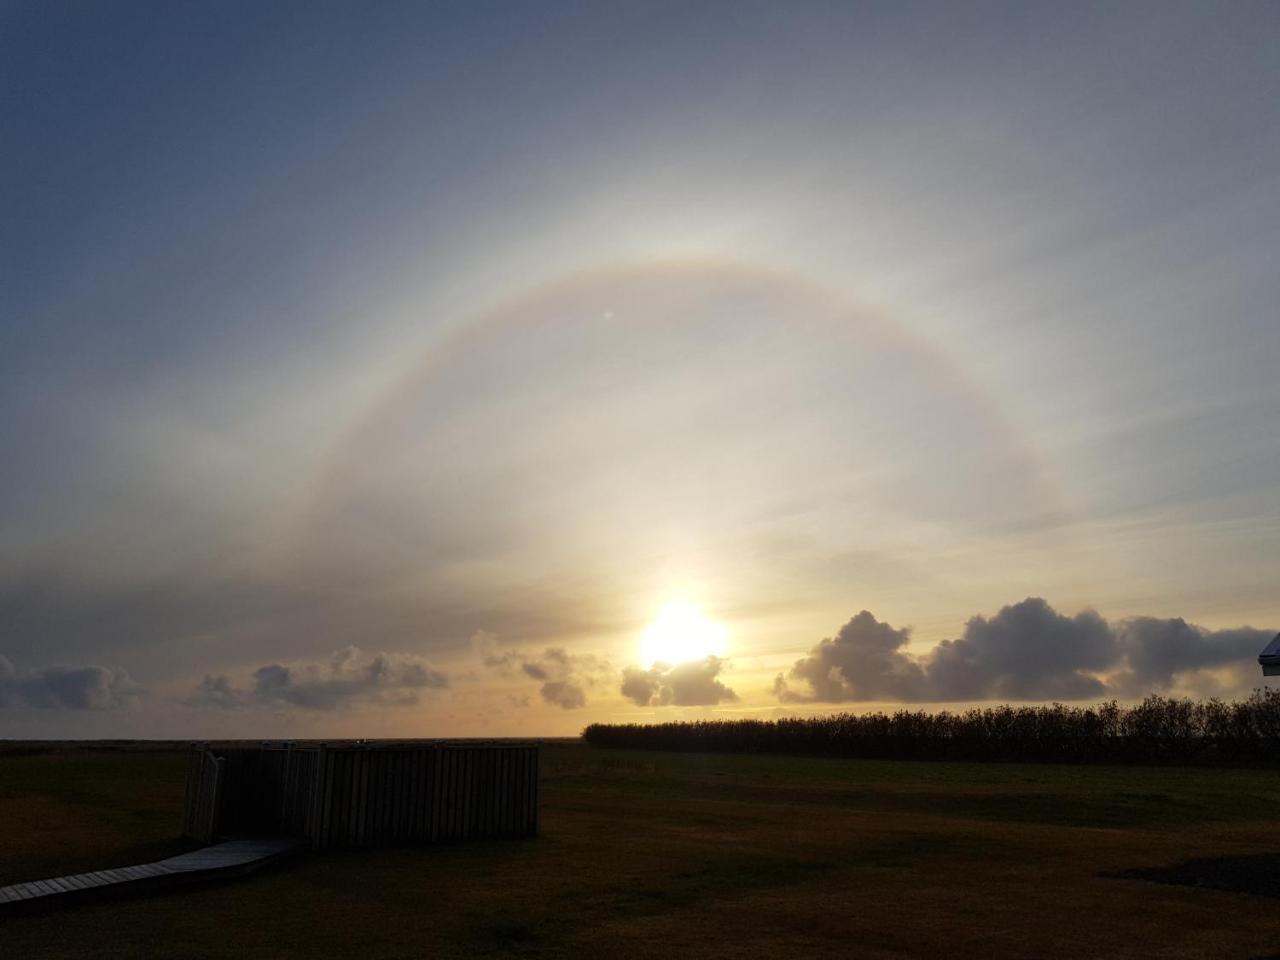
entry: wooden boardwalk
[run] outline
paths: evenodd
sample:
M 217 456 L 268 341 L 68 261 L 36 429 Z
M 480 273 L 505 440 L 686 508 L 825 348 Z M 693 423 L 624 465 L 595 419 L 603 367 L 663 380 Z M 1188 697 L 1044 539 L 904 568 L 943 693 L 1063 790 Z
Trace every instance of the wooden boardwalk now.
M 308 846 L 307 841 L 293 838 L 256 838 L 226 841 L 157 862 L 65 876 L 0 887 L 0 914 L 23 912 L 124 895 L 155 892 L 187 882 L 243 875 Z

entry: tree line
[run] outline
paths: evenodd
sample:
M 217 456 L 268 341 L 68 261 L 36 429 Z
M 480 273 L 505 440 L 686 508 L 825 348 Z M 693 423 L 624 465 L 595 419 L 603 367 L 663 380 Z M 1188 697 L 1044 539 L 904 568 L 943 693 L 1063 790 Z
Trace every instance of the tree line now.
M 1239 701 L 1201 700 L 1153 695 L 1132 706 L 1112 701 L 1089 706 L 1050 705 L 977 707 L 961 711 L 903 710 L 767 720 L 735 719 L 647 724 L 590 724 L 582 735 L 591 746 L 673 751 L 780 753 L 856 758 L 1077 763 L 1280 763 L 1280 690 L 1265 689 Z

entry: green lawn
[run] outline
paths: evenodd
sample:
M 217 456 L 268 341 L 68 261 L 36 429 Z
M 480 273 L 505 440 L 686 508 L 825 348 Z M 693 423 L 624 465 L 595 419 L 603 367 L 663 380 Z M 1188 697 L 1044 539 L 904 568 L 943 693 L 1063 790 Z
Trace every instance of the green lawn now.
M 0 957 L 329 957 L 384 958 L 498 956 L 545 957 L 1260 957 L 1280 953 L 1280 901 L 1106 876 L 1196 858 L 1280 851 L 1280 830 L 1271 821 L 1280 801 L 1280 773 L 1266 771 L 885 762 L 596 750 L 568 745 L 543 748 L 543 835 L 531 841 L 316 856 L 252 878 L 165 896 L 0 921 Z M 176 850 L 184 758 L 171 752 L 75 752 L 0 757 L 0 883 L 146 859 Z

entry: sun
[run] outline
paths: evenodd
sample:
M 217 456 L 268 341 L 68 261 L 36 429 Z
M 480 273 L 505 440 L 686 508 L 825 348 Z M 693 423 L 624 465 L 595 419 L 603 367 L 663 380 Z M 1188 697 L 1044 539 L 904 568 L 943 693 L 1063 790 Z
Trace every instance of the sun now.
M 707 619 L 696 606 L 682 602 L 669 602 L 662 607 L 654 621 L 644 630 L 639 642 L 639 654 L 642 662 L 647 665 L 660 662 L 670 665 L 703 659 L 708 656 L 724 656 L 726 631 L 723 625 Z

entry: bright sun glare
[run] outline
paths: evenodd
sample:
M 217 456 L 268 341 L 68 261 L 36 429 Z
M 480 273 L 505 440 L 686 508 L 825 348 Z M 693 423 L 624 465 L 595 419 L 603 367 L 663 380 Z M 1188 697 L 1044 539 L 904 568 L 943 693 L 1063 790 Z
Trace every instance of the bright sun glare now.
M 642 662 L 647 665 L 660 662 L 670 665 L 701 659 L 711 655 L 724 656 L 726 628 L 722 625 L 709 620 L 693 605 L 681 602 L 672 602 L 664 605 L 656 618 L 643 632 L 639 645 L 639 652 Z

